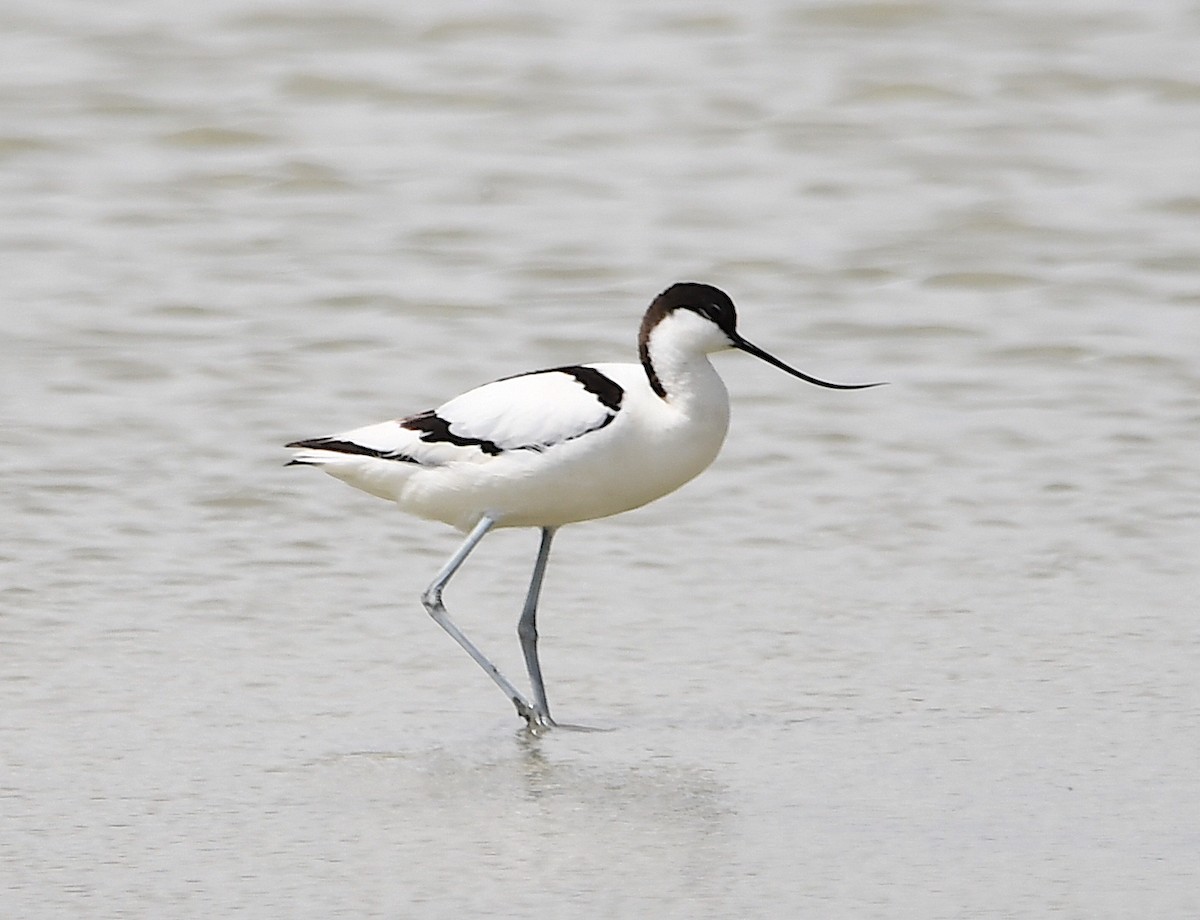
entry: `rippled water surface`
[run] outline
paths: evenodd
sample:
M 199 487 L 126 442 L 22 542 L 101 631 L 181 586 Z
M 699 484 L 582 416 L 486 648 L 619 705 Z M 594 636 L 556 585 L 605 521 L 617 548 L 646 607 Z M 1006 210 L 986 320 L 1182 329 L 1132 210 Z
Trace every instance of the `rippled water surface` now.
M 7 917 L 888 917 L 1189 917 L 1200 913 L 1200 630 L 1200 190 L 1200 15 L 1190 2 L 682 2 L 661 4 L 133 2 L 115 5 L 13 0 L 0 9 L 0 429 L 5 497 L 0 589 L 0 913 Z M 716 358 L 735 402 L 730 442 L 710 472 L 658 505 L 561 534 L 543 598 L 542 658 L 558 715 L 613 731 L 528 738 L 495 688 L 422 612 L 417 597 L 459 538 L 309 471 L 283 470 L 280 443 L 418 410 L 495 376 L 571 361 L 631 359 L 639 314 L 656 291 L 681 278 L 714 282 L 735 297 L 746 336 L 815 375 L 892 384 L 857 394 L 814 389 L 736 353 Z M 537 535 L 519 530 L 489 537 L 447 595 L 460 621 L 514 678 L 522 671 L 514 627 Z

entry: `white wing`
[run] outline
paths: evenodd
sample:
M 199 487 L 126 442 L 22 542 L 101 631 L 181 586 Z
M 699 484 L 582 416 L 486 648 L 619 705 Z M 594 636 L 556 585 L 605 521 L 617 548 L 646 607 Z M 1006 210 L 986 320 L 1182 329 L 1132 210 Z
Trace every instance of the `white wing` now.
M 568 366 L 502 379 L 468 391 L 433 410 L 404 418 L 367 426 L 329 437 L 294 442 L 288 446 L 300 449 L 293 462 L 319 464 L 334 459 L 330 454 L 364 456 L 434 466 L 457 461 L 477 462 L 508 451 L 521 450 L 541 451 L 607 426 L 619 412 L 624 393 L 619 385 L 593 366 Z

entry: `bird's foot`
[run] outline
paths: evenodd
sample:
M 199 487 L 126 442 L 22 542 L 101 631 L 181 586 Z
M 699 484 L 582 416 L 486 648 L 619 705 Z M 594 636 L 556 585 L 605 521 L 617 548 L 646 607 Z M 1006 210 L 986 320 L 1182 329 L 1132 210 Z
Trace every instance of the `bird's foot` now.
M 525 720 L 527 731 L 536 736 L 544 733 L 557 726 L 548 713 L 544 713 L 536 709 L 521 699 L 514 699 L 513 701 L 519 716 Z

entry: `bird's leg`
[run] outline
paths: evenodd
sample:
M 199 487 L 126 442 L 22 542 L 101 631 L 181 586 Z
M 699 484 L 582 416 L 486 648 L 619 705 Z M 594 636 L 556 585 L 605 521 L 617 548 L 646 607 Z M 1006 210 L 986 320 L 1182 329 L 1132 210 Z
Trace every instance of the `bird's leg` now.
M 540 545 L 531 580 L 518 627 L 518 633 L 534 695 L 534 700 L 541 722 L 548 727 L 556 724 L 551 717 L 546 696 L 537 650 L 538 635 L 536 625 L 537 607 L 555 528 L 542 528 Z
M 484 516 L 469 534 L 461 546 L 439 572 L 422 596 L 422 602 L 431 617 L 464 649 L 501 689 L 517 709 L 518 714 L 532 727 L 544 724 L 541 716 L 516 689 L 461 631 L 450 619 L 441 598 L 443 589 L 476 546 L 495 524 L 495 519 Z

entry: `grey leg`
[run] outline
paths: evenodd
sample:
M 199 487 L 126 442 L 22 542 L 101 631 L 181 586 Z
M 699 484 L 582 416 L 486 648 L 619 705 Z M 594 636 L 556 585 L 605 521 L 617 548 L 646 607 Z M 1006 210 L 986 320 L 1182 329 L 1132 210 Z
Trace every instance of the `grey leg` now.
M 442 600 L 442 590 L 461 566 L 472 551 L 495 524 L 494 520 L 486 516 L 481 519 L 449 561 L 442 568 L 422 596 L 422 602 L 431 617 L 464 649 L 501 689 L 514 705 L 519 713 L 531 726 L 544 724 L 540 715 L 516 689 L 461 631 L 450 619 Z
M 549 710 L 537 650 L 538 635 L 536 625 L 537 607 L 555 528 L 543 528 L 541 532 L 541 542 L 518 628 L 518 633 L 533 690 L 535 704 L 542 721 L 547 725 L 555 725 Z

